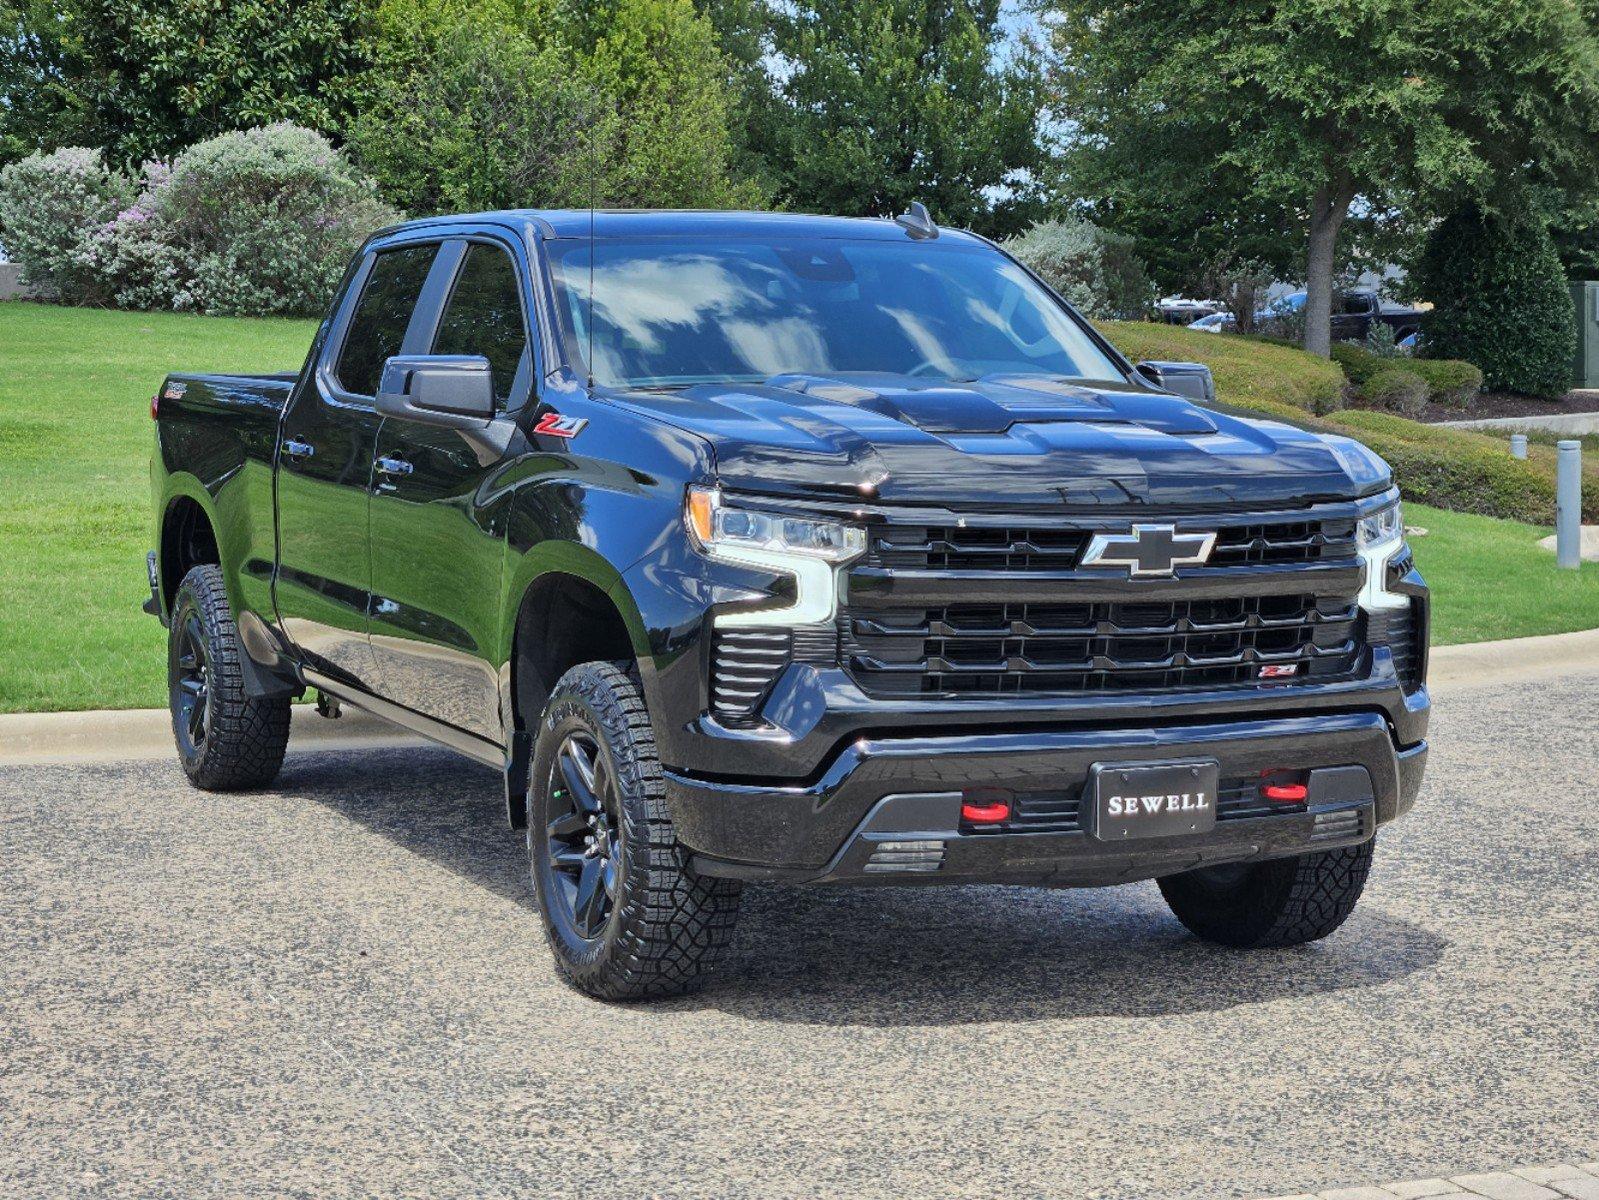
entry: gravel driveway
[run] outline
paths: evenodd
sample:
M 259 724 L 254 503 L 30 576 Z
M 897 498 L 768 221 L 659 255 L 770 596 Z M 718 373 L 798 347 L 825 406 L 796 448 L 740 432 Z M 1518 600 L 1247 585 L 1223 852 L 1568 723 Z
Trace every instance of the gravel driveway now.
M 0 767 L 0 1193 L 6 1196 L 937 1196 L 1217 1197 L 1309 1192 L 1335 1184 L 1488 1170 L 1506 1162 L 1593 1161 L 1599 1145 L 1599 674 L 1507 688 L 1451 691 L 1439 702 L 1429 783 L 1413 816 L 1382 834 L 1367 900 L 1341 932 L 1313 948 L 1245 956 L 1197 944 L 1169 917 L 1152 883 L 1105 891 L 751 889 L 732 965 L 705 994 L 650 1007 L 600 1006 L 556 983 L 524 883 L 521 840 L 504 828 L 495 775 L 438 750 L 292 754 L 276 792 L 228 797 L 193 792 L 169 762 Z

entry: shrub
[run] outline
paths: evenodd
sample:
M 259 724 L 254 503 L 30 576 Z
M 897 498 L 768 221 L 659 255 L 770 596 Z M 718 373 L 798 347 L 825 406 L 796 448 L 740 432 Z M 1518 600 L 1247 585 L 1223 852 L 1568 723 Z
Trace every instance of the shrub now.
M 84 259 L 86 240 L 133 199 L 133 186 L 125 177 L 107 167 L 99 151 L 83 148 L 64 148 L 48 154 L 35 153 L 0 170 L 0 235 L 11 257 L 21 265 L 23 280 L 44 298 L 77 304 L 104 302 L 107 297 L 101 281 Z
M 1366 411 L 1340 413 L 1322 428 L 1356 437 L 1387 460 L 1408 499 L 1446 509 L 1518 520 L 1547 527 L 1553 521 L 1555 497 L 1555 453 L 1551 447 L 1530 446 L 1527 461 L 1511 458 L 1506 441 L 1470 431 L 1422 424 L 1391 414 Z M 1599 521 L 1599 464 L 1585 465 L 1582 487 L 1583 520 Z
M 1464 359 L 1481 368 L 1488 389 L 1546 396 L 1560 396 L 1570 388 L 1576 335 L 1575 316 L 1560 263 L 1544 223 L 1532 217 L 1490 216 L 1468 207 L 1447 218 L 1430 236 L 1414 278 L 1419 290 L 1434 301 L 1435 309 L 1429 319 L 1426 350 L 1429 356 Z
M 1212 335 L 1161 323 L 1099 321 L 1094 324 L 1124 353 L 1136 361 L 1146 359 L 1202 362 L 1211 368 L 1219 397 L 1250 406 L 1274 403 L 1291 412 L 1331 412 L 1340 407 L 1345 380 L 1337 365 L 1294 348 L 1251 336 Z
M 354 249 L 373 231 L 398 217 L 377 199 L 374 188 L 319 134 L 290 124 L 281 123 L 247 131 L 224 134 L 188 148 L 173 161 L 171 173 L 153 197 L 154 214 L 183 252 L 192 275 L 186 290 L 192 307 L 207 312 L 236 315 L 302 315 L 322 312 Z
M 1356 392 L 1370 401 L 1376 402 L 1369 392 L 1370 381 L 1377 373 L 1399 369 L 1419 377 L 1426 382 L 1427 400 L 1432 403 L 1460 408 L 1466 408 L 1481 390 L 1483 373 L 1471 363 L 1447 359 L 1384 359 L 1357 343 L 1335 342 L 1332 347 L 1332 358 L 1343 370 Z
M 1389 366 L 1372 374 L 1361 388 L 1361 394 L 1368 403 L 1388 411 L 1416 417 L 1423 413 L 1428 397 L 1428 383 L 1421 376 L 1405 368 Z
M 1427 383 L 1429 391 L 1428 399 L 1431 403 L 1463 409 L 1469 408 L 1481 390 L 1483 382 L 1483 372 L 1470 362 L 1450 359 L 1411 359 L 1406 362 L 1405 369 L 1422 377 Z
M 1131 239 L 1104 230 L 1078 217 L 1070 217 L 1038 223 L 1005 243 L 1006 250 L 1037 273 L 1078 310 L 1093 318 L 1139 318 L 1149 310 L 1155 293 L 1141 259 L 1133 252 Z
M 1403 353 L 1398 346 L 1395 328 L 1383 321 L 1374 320 L 1369 324 L 1364 344 L 1367 351 L 1378 358 L 1389 359 L 1401 357 Z
M 1331 358 L 1340 367 L 1351 384 L 1359 392 L 1371 377 L 1388 365 L 1362 345 L 1353 342 L 1335 341 L 1331 347 Z
M 25 278 L 51 298 L 79 304 L 110 303 L 129 308 L 176 308 L 235 315 L 302 315 L 320 313 L 355 247 L 373 230 L 398 218 L 377 200 L 372 186 L 318 134 L 289 124 L 280 124 L 221 136 L 188 148 L 171 164 L 147 163 L 139 183 L 106 168 L 96 151 L 78 149 L 33 156 L 0 172 L 0 216 L 12 254 L 23 264 Z

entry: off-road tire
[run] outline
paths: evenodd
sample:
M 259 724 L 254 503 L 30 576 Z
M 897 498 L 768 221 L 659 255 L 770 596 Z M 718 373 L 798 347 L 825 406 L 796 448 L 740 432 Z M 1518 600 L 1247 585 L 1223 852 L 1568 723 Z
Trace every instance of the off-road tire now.
M 1159 879 L 1160 889 L 1175 916 L 1193 933 L 1209 941 L 1240 948 L 1257 949 L 1291 946 L 1318 940 L 1333 932 L 1349 917 L 1361 895 L 1370 870 L 1374 841 L 1369 839 L 1365 843 L 1239 867 L 1203 868 Z
M 257 698 L 246 694 L 239 642 L 219 566 L 202 564 L 191 569 L 182 580 L 173 601 L 169 643 L 169 700 L 175 741 L 183 770 L 193 785 L 207 791 L 232 791 L 263 787 L 276 778 L 282 763 L 290 730 L 290 698 Z M 199 739 L 190 735 L 181 707 L 178 664 L 187 631 L 193 637 L 196 628 L 203 648 L 207 685 Z
M 740 898 L 740 882 L 697 875 L 689 864 L 687 851 L 678 843 L 665 799 L 665 783 L 648 714 L 637 684 L 619 665 L 592 661 L 569 670 L 556 684 L 541 716 L 534 740 L 529 787 L 528 840 L 531 872 L 539 909 L 560 977 L 576 989 L 600 1000 L 627 1000 L 681 994 L 701 984 L 731 941 Z M 584 938 L 553 890 L 557 887 L 550 846 L 550 812 L 562 807 L 552 800 L 550 783 L 559 750 L 573 732 L 589 737 L 606 758 L 621 830 L 615 896 L 597 937 Z

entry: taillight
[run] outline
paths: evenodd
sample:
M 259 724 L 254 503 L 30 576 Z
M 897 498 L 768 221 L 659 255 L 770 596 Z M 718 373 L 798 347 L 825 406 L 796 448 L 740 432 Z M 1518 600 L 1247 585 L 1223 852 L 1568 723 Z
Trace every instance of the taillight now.
M 150 403 L 150 416 L 153 421 L 159 419 L 159 411 L 160 391 L 152 395 Z

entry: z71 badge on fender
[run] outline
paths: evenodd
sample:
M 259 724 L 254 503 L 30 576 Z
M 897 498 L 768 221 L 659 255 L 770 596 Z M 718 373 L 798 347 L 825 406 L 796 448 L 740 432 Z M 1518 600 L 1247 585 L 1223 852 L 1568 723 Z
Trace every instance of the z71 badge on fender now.
M 534 433 L 566 439 L 572 439 L 586 427 L 587 420 L 583 418 L 567 417 L 552 411 L 544 414 L 532 429 Z

